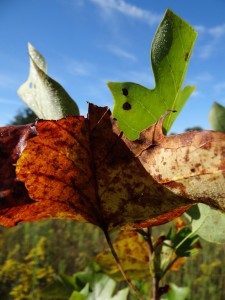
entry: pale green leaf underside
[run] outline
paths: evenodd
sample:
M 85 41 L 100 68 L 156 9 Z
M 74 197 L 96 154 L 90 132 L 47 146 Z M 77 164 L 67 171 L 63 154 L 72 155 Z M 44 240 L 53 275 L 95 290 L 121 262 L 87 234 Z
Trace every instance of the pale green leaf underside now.
M 114 104 L 113 115 L 117 120 L 120 128 L 128 138 L 132 140 L 137 139 L 141 131 L 156 122 L 165 111 L 173 109 L 178 112 L 174 114 L 170 114 L 164 123 L 165 130 L 169 131 L 175 119 L 185 103 L 194 90 L 195 87 L 187 86 L 182 90 L 182 84 L 185 76 L 192 51 L 197 35 L 194 29 L 187 23 L 177 16 L 170 10 L 168 9 L 155 35 L 151 49 L 151 59 L 152 67 L 155 79 L 155 88 L 149 89 L 136 83 L 126 82 L 109 82 L 108 85 L 114 97 Z
M 192 231 L 198 234 L 200 237 L 209 242 L 215 243 L 219 243 L 224 244 L 225 242 L 225 214 L 218 210 L 213 209 L 206 205 L 202 204 L 198 204 L 197 207 L 193 208 L 189 213 L 192 217 Z
M 55 120 L 71 115 L 79 115 L 79 109 L 74 101 L 60 84 L 47 75 L 47 69 L 45 60 L 41 54 L 30 44 L 28 44 L 28 50 L 30 58 L 30 69 L 29 76 L 27 80 L 18 90 L 18 94 L 21 99 L 33 110 L 38 117 L 42 119 Z
M 167 296 L 166 294 L 168 300 L 183 300 L 187 299 L 188 295 L 189 297 L 190 289 L 187 287 L 179 287 L 172 283 L 170 283 L 170 290 L 167 294 Z
M 95 280 L 94 284 L 92 288 L 93 289 L 92 293 L 90 293 L 86 299 L 87 300 L 106 300 L 104 299 L 111 300 L 126 300 L 128 295 L 129 289 L 130 288 L 126 288 L 119 291 L 114 295 L 113 294 L 116 286 L 116 282 L 105 274 L 99 274 L 95 275 Z
M 209 118 L 210 124 L 212 129 L 218 131 L 225 132 L 225 107 L 216 102 L 215 101 L 210 111 Z

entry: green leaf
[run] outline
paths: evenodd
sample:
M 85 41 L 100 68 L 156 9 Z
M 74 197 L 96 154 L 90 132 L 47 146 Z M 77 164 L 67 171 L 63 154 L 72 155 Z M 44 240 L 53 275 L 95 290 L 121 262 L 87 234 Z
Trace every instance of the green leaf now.
M 171 241 L 169 240 L 165 240 L 162 245 L 162 248 L 160 254 L 160 270 L 165 270 L 165 269 L 168 265 L 172 257 L 173 253 L 173 249 L 171 243 Z
M 86 270 L 80 272 L 76 272 L 73 276 L 73 279 L 75 283 L 75 286 L 76 290 L 82 290 L 86 285 L 88 282 L 91 286 L 92 285 L 93 279 L 93 271 L 92 271 L 87 268 Z
M 192 220 L 192 231 L 198 234 L 200 237 L 209 242 L 215 243 L 219 243 L 224 244 L 225 242 L 225 214 L 218 210 L 213 209 L 210 207 L 206 205 L 202 204 L 198 204 L 191 209 L 187 212 L 190 218 L 191 216 Z
M 52 119 L 56 120 L 70 115 L 79 115 L 79 110 L 76 104 L 73 100 L 61 85 L 57 82 L 47 75 L 47 69 L 45 59 L 29 42 L 28 46 L 28 50 L 30 58 L 30 71 L 29 76 L 27 80 L 18 90 L 18 94 L 21 99 L 32 109 L 39 118 L 44 119 Z
M 117 119 L 120 129 L 129 139 L 134 140 L 138 138 L 141 131 L 157 121 L 167 110 L 176 110 L 177 114 L 170 114 L 164 123 L 164 128 L 167 132 L 171 128 L 172 124 L 188 98 L 196 88 L 187 85 L 184 89 L 181 88 L 187 69 L 189 61 L 196 38 L 197 34 L 191 26 L 168 9 L 155 35 L 151 49 L 151 59 L 152 67 L 155 79 L 155 89 L 149 89 L 136 83 L 126 82 L 109 82 L 108 85 L 114 97 L 114 102 L 113 116 Z
M 95 282 L 92 288 L 92 293 L 90 293 L 86 299 L 87 300 L 106 300 L 104 299 L 111 300 L 126 300 L 128 296 L 129 288 L 124 288 L 126 289 L 121 290 L 114 295 L 113 294 L 116 286 L 116 282 L 105 274 L 99 274 L 95 275 Z
M 86 298 L 86 296 L 77 291 L 74 291 L 69 299 L 70 300 L 85 300 Z
M 173 242 L 176 255 L 180 257 L 189 257 L 196 254 L 198 251 L 198 249 L 193 248 L 193 245 L 198 241 L 199 237 L 195 234 L 193 234 L 191 230 L 187 227 L 184 227 L 178 231 L 175 236 Z
M 225 107 L 216 102 L 215 101 L 210 111 L 209 118 L 209 120 L 211 127 L 213 130 L 225 132 Z
M 55 279 L 53 283 L 52 283 L 41 291 L 41 296 L 46 298 L 47 299 L 51 299 L 60 298 L 67 299 L 70 297 L 74 290 L 74 287 L 71 281 L 71 278 L 65 275 L 63 276 L 59 276 Z
M 83 289 L 79 292 L 78 291 L 74 291 L 70 297 L 69 300 L 85 300 L 89 293 L 89 283 L 87 283 Z
M 190 289 L 187 287 L 179 287 L 172 283 L 170 283 L 170 290 L 166 295 L 168 300 L 183 300 L 187 299 L 188 295 L 189 297 Z

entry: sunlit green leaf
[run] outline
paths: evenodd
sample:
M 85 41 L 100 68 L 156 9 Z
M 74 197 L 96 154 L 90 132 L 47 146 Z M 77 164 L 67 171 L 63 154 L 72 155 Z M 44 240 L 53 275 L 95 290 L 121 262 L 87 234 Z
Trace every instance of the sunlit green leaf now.
M 210 123 L 211 127 L 213 130 L 225 132 L 225 107 L 216 102 L 215 101 L 210 111 L 209 118 Z
M 168 300 L 183 300 L 187 299 L 188 295 L 189 297 L 190 289 L 187 287 L 179 287 L 172 283 L 170 283 L 170 290 L 166 295 Z
M 164 127 L 168 132 L 172 124 L 188 98 L 194 90 L 194 87 L 188 86 L 182 89 L 182 84 L 185 76 L 192 51 L 197 35 L 194 29 L 187 23 L 168 9 L 155 35 L 151 49 L 151 59 L 152 67 L 155 79 L 155 86 L 152 90 L 138 84 L 129 82 L 109 82 L 108 85 L 113 95 L 115 103 L 113 111 L 113 115 L 117 120 L 120 128 L 128 138 L 133 140 L 138 138 L 140 132 L 144 129 L 158 120 L 160 116 L 170 109 L 178 111 L 176 114 L 172 114 L 165 120 Z
M 87 300 L 126 300 L 128 295 L 129 289 L 130 288 L 126 288 L 122 290 L 121 290 L 114 295 L 113 294 L 116 286 L 116 282 L 112 279 L 106 275 L 102 274 L 96 274 L 95 277 L 95 282 L 92 288 L 92 292 L 90 293 L 86 299 Z
M 74 291 L 70 297 L 69 300 L 85 300 L 87 297 L 89 293 L 89 284 L 87 283 L 84 288 L 81 291 L 77 292 L 79 291 Z
M 76 104 L 73 100 L 61 85 L 57 82 L 47 75 L 47 69 L 45 60 L 41 54 L 30 44 L 28 44 L 28 50 L 30 58 L 30 71 L 29 76 L 27 80 L 18 90 L 18 94 L 23 101 L 32 109 L 39 118 L 44 119 L 52 119 L 56 120 L 70 115 L 79 115 L 79 110 Z
M 221 243 L 221 244 L 225 243 L 225 214 L 218 210 L 213 209 L 210 207 L 206 205 L 202 204 L 198 204 L 198 205 L 191 208 L 188 212 L 189 217 L 191 218 L 192 226 L 192 231 L 196 233 L 202 238 L 207 241 L 214 243 Z

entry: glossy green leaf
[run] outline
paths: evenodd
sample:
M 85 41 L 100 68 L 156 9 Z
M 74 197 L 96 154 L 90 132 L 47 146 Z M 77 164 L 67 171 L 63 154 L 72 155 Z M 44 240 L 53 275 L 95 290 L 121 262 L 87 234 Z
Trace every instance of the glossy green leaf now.
M 209 120 L 211 127 L 213 130 L 225 132 L 225 107 L 216 102 L 215 101 L 210 111 L 209 118 Z
M 120 129 L 129 139 L 133 140 L 137 139 L 141 131 L 157 121 L 166 110 L 176 110 L 177 114 L 170 114 L 164 123 L 164 128 L 167 132 L 171 128 L 172 124 L 188 98 L 194 92 L 195 87 L 187 86 L 182 90 L 182 84 L 185 76 L 192 51 L 197 35 L 194 29 L 187 23 L 168 9 L 155 35 L 151 49 L 151 59 L 152 67 L 155 79 L 155 88 L 149 89 L 136 83 L 126 82 L 109 82 L 108 85 L 114 97 L 114 102 L 113 116 L 117 119 Z
M 30 44 L 28 44 L 28 50 L 30 58 L 30 71 L 29 76 L 27 80 L 18 90 L 18 94 L 21 99 L 32 109 L 39 118 L 44 119 L 52 119 L 57 120 L 64 117 L 71 115 L 79 115 L 79 109 L 74 101 L 60 84 L 53 79 L 47 75 L 47 68 L 45 60 L 43 56 Z
M 189 218 L 191 217 L 192 218 L 191 223 L 192 221 L 192 231 L 198 234 L 200 237 L 209 242 L 215 243 L 219 243 L 224 244 L 225 242 L 225 214 L 218 210 L 213 209 L 210 207 L 206 205 L 202 204 L 198 204 L 198 205 L 192 207 L 188 212 Z
M 190 289 L 187 287 L 179 287 L 172 283 L 170 283 L 170 290 L 166 295 L 168 300 L 183 300 L 187 299 L 188 295 L 189 297 Z

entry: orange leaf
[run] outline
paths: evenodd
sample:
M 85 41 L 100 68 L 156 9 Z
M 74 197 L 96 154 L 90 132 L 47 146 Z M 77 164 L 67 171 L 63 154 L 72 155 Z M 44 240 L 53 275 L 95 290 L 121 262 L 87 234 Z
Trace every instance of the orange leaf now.
M 105 230 L 110 230 L 122 226 L 129 228 L 138 228 L 161 224 L 173 219 L 185 211 L 193 202 L 183 197 L 177 196 L 161 185 L 155 182 L 142 165 L 139 158 L 135 157 L 125 143 L 115 121 L 111 117 L 109 110 L 105 107 L 100 108 L 90 103 L 88 118 L 78 117 L 69 117 L 56 121 L 39 121 L 29 127 L 36 129 L 38 136 L 22 138 L 27 140 L 27 145 L 16 164 L 17 180 L 24 183 L 29 194 L 29 204 L 24 198 L 20 200 L 15 196 L 14 203 L 10 208 L 0 210 L 0 225 L 11 226 L 23 221 L 35 221 L 50 218 L 73 219 L 71 220 L 90 222 L 97 225 Z M 0 186 L 1 196 L 1 202 L 7 201 L 4 194 L 5 188 L 4 184 Z M 5 136 L 0 138 L 3 144 L 3 152 L 5 148 Z M 7 132 L 7 128 L 2 128 L 0 132 Z
M 188 259 L 185 257 L 179 257 L 173 264 L 170 268 L 170 271 L 178 271 L 183 263 Z M 174 252 L 171 259 L 171 262 L 176 256 L 176 255 Z

